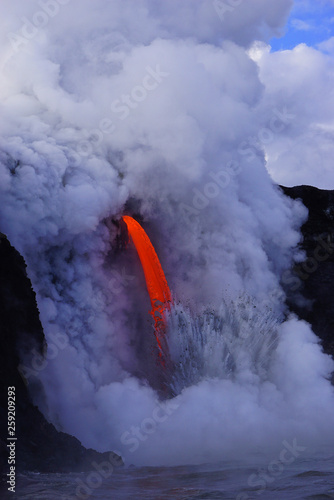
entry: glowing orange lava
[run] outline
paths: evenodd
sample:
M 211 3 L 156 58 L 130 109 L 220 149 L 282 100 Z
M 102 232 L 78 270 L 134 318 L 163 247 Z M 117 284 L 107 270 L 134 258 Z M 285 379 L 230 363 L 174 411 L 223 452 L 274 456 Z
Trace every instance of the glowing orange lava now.
M 166 332 L 165 317 L 164 313 L 172 301 L 171 293 L 164 273 L 160 263 L 159 259 L 151 242 L 145 231 L 136 220 L 129 216 L 123 216 L 122 218 L 126 225 L 129 233 L 135 246 L 140 259 L 145 276 L 146 283 L 150 298 L 152 307 L 151 315 L 153 316 L 155 323 L 155 335 L 159 348 L 159 356 L 163 359 L 163 352 L 166 348 L 163 350 L 162 343 Z

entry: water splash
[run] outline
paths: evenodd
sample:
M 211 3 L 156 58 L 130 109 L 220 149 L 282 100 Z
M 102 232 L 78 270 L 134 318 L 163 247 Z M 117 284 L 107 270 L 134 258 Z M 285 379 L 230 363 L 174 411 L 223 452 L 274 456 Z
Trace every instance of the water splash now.
M 200 315 L 194 315 L 189 309 L 178 303 L 173 306 L 168 318 L 168 345 L 173 366 L 170 384 L 170 389 L 174 395 L 178 394 L 186 387 L 196 384 L 205 379 L 233 379 L 248 376 L 250 382 L 255 379 L 262 380 L 266 378 L 269 368 L 272 354 L 278 343 L 278 335 L 277 331 L 278 321 L 271 309 L 267 306 L 257 306 L 251 298 L 245 296 L 236 301 L 223 301 L 219 311 L 207 309 Z

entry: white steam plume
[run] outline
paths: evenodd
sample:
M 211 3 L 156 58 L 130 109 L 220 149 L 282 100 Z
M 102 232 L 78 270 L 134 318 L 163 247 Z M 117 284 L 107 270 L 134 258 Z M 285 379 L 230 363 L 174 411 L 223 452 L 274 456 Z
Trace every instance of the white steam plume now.
M 26 259 L 48 344 L 56 347 L 45 364 L 33 357 L 24 364 L 30 381 L 40 379 L 46 396 L 39 403 L 48 417 L 62 429 L 77 436 L 86 445 L 101 450 L 118 449 L 128 461 L 139 463 L 183 463 L 218 459 L 256 449 L 275 447 L 284 439 L 297 438 L 307 445 L 327 441 L 334 412 L 333 390 L 326 379 L 334 366 L 322 352 L 309 326 L 292 318 L 279 325 L 284 309 L 279 278 L 298 256 L 299 227 L 307 212 L 300 204 L 286 199 L 270 179 L 265 167 L 265 137 L 289 132 L 295 120 L 284 99 L 262 109 L 266 98 L 257 63 L 249 57 L 247 49 L 255 39 L 267 40 L 282 28 L 292 1 L 246 0 L 222 15 L 214 1 L 181 2 L 57 0 L 35 4 L 19 1 L 1 3 L 0 14 L 6 13 L 0 55 L 2 64 L 0 168 L 1 192 L 0 228 Z M 149 303 L 134 251 L 115 252 L 116 227 L 109 221 L 120 217 L 125 207 L 139 211 L 157 251 L 178 304 L 171 323 L 170 348 L 180 363 L 178 320 L 184 315 L 185 348 L 204 341 L 203 360 L 197 348 L 193 379 L 177 381 L 180 393 L 168 402 L 159 403 L 157 390 L 163 382 L 153 356 L 154 338 L 147 314 Z M 223 356 L 215 359 L 216 368 L 206 369 L 214 336 Z M 197 333 L 202 320 L 212 322 L 212 329 Z M 266 332 L 273 342 L 263 341 L 264 349 L 258 348 Z M 248 148 L 254 137 L 262 147 Z M 204 367 L 200 377 L 196 375 L 197 363 Z M 268 332 L 262 321 L 268 317 Z

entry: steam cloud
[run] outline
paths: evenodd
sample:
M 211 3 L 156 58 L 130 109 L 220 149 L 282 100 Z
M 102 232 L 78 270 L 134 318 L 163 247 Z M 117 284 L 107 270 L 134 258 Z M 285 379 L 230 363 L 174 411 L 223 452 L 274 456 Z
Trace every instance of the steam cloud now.
M 4 0 L 0 7 L 1 18 L 5 20 L 0 53 L 3 76 L 0 86 L 1 103 L 0 182 L 1 197 L 0 228 L 26 259 L 48 344 L 56 347 L 45 365 L 33 355 L 23 363 L 33 390 L 37 378 L 44 388 L 44 397 L 35 401 L 59 428 L 75 435 L 87 446 L 102 450 L 119 450 L 128 462 L 151 464 L 200 462 L 241 455 L 260 448 L 277 450 L 283 439 L 297 439 L 305 447 L 328 442 L 334 415 L 333 390 L 327 379 L 334 367 L 330 358 L 323 354 L 310 327 L 292 316 L 283 322 L 284 302 L 279 279 L 298 255 L 299 228 L 307 213 L 303 206 L 284 197 L 266 171 L 266 158 L 274 175 L 278 168 L 294 168 L 294 158 L 300 158 L 300 148 L 283 153 L 299 133 L 302 143 L 309 140 L 312 128 L 323 111 L 302 108 L 303 98 L 298 96 L 302 80 L 293 78 L 304 56 L 320 63 L 318 72 L 326 71 L 328 58 L 314 49 L 300 47 L 289 53 L 269 54 L 263 44 L 282 31 L 293 1 L 283 0 L 248 0 L 223 11 L 223 2 L 126 0 L 11 2 Z M 109 220 L 119 218 L 125 207 L 140 212 L 159 255 L 178 306 L 171 327 L 171 352 L 180 357 L 181 332 L 177 326 L 184 317 L 185 347 L 194 346 L 199 318 L 212 318 L 212 335 L 231 340 L 229 356 L 212 358 L 216 368 L 185 384 L 171 400 L 161 401 L 153 381 L 159 377 L 152 350 L 154 346 L 152 328 L 146 317 L 149 304 L 134 251 L 115 252 L 116 228 Z M 275 77 L 283 67 L 292 76 L 288 81 Z M 269 314 L 267 334 L 274 344 L 265 344 L 266 327 L 260 322 Z M 321 86 L 320 79 L 312 81 L 309 86 Z M 214 318 L 220 318 L 220 332 Z

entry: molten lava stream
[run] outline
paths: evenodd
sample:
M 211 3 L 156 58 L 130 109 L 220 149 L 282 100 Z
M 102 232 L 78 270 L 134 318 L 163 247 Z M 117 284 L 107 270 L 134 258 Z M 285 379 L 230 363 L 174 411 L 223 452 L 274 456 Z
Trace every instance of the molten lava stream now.
M 145 277 L 147 287 L 151 301 L 152 309 L 150 312 L 154 319 L 155 325 L 155 335 L 159 348 L 159 356 L 162 364 L 165 366 L 165 362 L 163 354 L 167 355 L 165 337 L 166 332 L 165 311 L 169 307 L 172 300 L 171 293 L 165 276 L 158 257 L 152 244 L 149 238 L 144 230 L 136 220 L 129 216 L 123 216 L 122 218 L 126 225 L 129 233 L 135 246 L 141 262 Z

